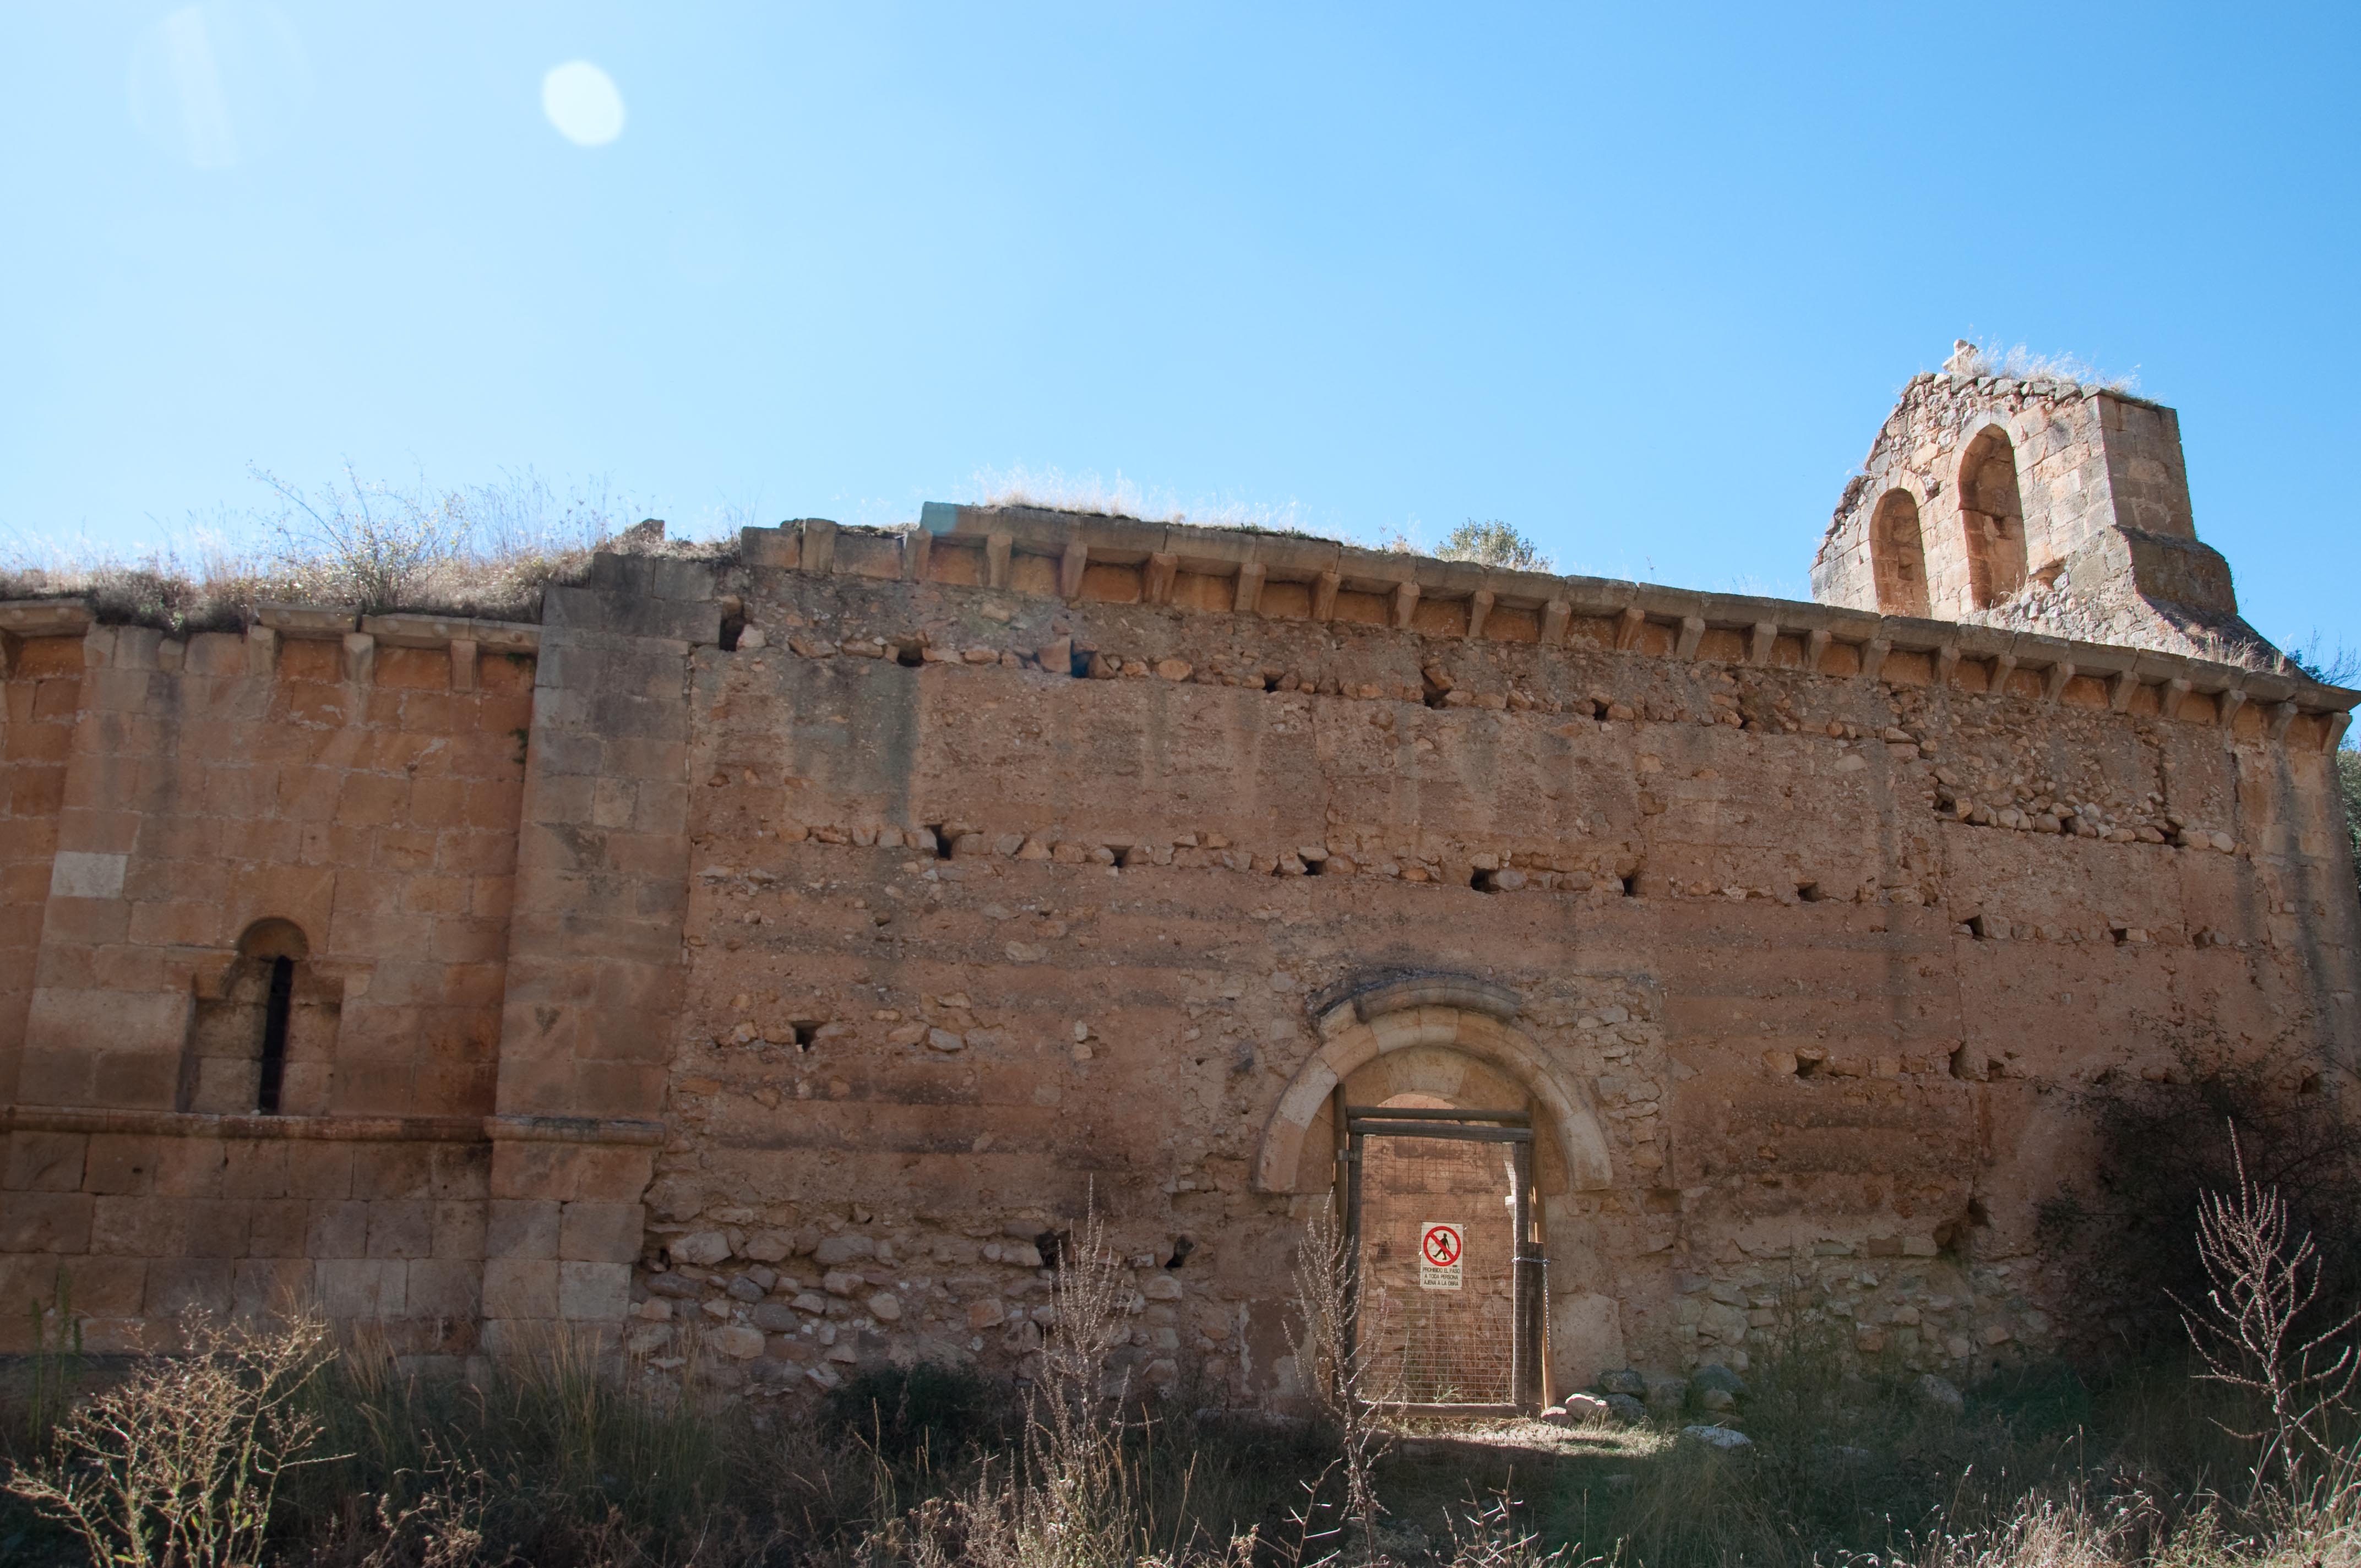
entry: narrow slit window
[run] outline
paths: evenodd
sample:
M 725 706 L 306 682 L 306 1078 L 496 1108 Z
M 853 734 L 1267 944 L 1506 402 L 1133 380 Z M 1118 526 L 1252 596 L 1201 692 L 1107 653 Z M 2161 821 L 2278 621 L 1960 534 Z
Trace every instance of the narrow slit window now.
M 236 956 L 219 969 L 192 977 L 195 988 L 174 1103 L 180 1111 L 215 1115 L 314 1115 L 324 1111 L 324 1079 L 341 1011 L 341 982 L 321 975 L 310 959 L 310 944 L 300 927 L 281 917 L 257 920 L 239 938 Z
M 280 1112 L 292 996 L 294 963 L 290 958 L 280 957 L 272 960 L 259 1061 L 257 1108 L 261 1114 L 276 1114 Z

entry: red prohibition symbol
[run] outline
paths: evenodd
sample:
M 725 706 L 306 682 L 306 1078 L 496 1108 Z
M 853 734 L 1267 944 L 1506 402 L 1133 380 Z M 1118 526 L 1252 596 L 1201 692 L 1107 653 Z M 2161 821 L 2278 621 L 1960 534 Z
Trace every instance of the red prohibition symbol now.
M 1461 1240 L 1456 1232 L 1451 1228 L 1438 1225 L 1429 1228 L 1422 1238 L 1422 1253 L 1429 1263 L 1439 1267 L 1448 1267 L 1458 1262 L 1461 1253 Z

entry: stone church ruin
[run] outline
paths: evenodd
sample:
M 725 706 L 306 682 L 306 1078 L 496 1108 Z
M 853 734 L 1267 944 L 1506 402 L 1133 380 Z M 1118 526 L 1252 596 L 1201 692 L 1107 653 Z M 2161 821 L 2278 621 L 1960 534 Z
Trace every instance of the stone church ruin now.
M 1532 1405 L 1625 1368 L 1744 1367 L 1787 1312 L 1838 1327 L 1856 1350 L 1953 1376 L 2074 1341 L 2073 1260 L 2043 1254 L 2035 1211 L 2091 1157 L 2085 1098 L 2208 1055 L 2338 1092 L 2356 1036 L 2356 905 L 2333 760 L 2356 699 L 2283 664 L 2237 616 L 2227 565 L 2195 537 L 2174 411 L 2114 391 L 1943 373 L 1912 381 L 1829 525 L 1807 604 L 1490 568 L 1308 538 L 1019 509 L 933 505 L 905 532 L 807 522 L 747 532 L 730 554 L 602 554 L 530 624 L 269 605 L 245 634 L 164 635 L 60 599 L 0 605 L 6 706 L 0 722 L 0 1348 L 25 1350 L 62 1276 L 93 1349 L 164 1343 L 186 1308 L 247 1313 L 302 1299 L 454 1368 L 568 1324 L 753 1398 L 801 1397 L 871 1363 L 940 1359 L 1016 1375 L 1043 1341 L 1059 1252 L 1093 1203 L 1133 1271 L 1131 1376 L 1246 1404 L 1286 1396 L 1291 1257 L 1308 1212 L 1334 1203 L 1393 1317 L 1366 1328 L 1422 1402 Z

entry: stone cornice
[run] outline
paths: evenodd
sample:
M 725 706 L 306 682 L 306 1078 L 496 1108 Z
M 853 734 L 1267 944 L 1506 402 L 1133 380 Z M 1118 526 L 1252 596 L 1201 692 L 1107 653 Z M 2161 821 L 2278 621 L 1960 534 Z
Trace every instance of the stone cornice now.
M 1175 586 L 1184 573 L 1225 584 L 1213 603 L 1192 606 L 1213 614 L 1273 615 L 1266 598 L 1273 584 L 1293 584 L 1306 613 L 1283 618 L 1331 620 L 1342 593 L 1382 599 L 1392 630 L 1438 634 L 1416 624 L 1418 606 L 1458 606 L 1446 636 L 1485 641 L 1499 609 L 1532 616 L 1541 645 L 1564 645 L 1576 620 L 1610 623 L 1615 649 L 1638 650 L 1650 625 L 1668 630 L 1675 659 L 1714 658 L 1702 648 L 1707 631 L 1739 632 L 1741 664 L 1765 664 L 1781 636 L 1802 639 L 1805 669 L 1825 674 L 1831 648 L 1852 649 L 1854 672 L 1874 678 L 1894 652 L 1927 655 L 1944 682 L 1961 659 L 2042 674 L 2044 696 L 2054 702 L 2075 676 L 2093 677 L 2107 686 L 2109 708 L 2121 713 L 2142 684 L 2229 697 L 2221 704 L 2224 722 L 2247 702 L 2270 711 L 2275 739 L 2297 715 L 2324 715 L 2328 750 L 2337 745 L 2361 693 L 2301 678 L 2162 652 L 1955 622 L 1893 616 L 1823 604 L 1687 590 L 1627 581 L 1506 570 L 1301 536 L 1012 507 L 992 508 L 927 503 L 920 527 L 906 532 L 845 528 L 821 520 L 742 532 L 741 558 L 748 565 L 884 580 L 923 581 L 1046 594 L 1073 602 L 1176 604 Z M 1123 568 L 1121 594 L 1093 593 L 1093 567 Z

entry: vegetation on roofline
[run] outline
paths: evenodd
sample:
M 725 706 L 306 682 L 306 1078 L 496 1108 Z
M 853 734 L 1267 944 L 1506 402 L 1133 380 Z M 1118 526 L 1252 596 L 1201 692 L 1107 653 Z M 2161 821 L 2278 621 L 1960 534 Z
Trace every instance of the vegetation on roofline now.
M 348 465 L 340 479 L 309 490 L 258 468 L 252 474 L 268 497 L 258 508 L 192 518 L 181 541 L 132 558 L 16 539 L 0 551 L 0 600 L 83 598 L 103 622 L 149 626 L 174 634 L 239 630 L 254 621 L 258 605 L 271 602 L 349 606 L 363 613 L 410 611 L 513 621 L 538 621 L 544 586 L 581 579 L 595 550 L 713 555 L 735 545 L 665 540 L 662 522 L 628 523 L 627 501 L 599 482 L 562 490 L 532 470 L 505 475 L 495 484 L 451 489 L 365 480 Z
M 1996 341 L 1970 343 L 1945 362 L 1944 374 L 1968 379 L 1986 377 L 2020 381 L 2047 380 L 2088 389 L 2136 394 L 2139 385 L 2136 372 L 2119 374 L 2103 371 L 2073 354 L 2037 354 L 2022 344 L 2008 346 Z
M 1443 559 L 1468 562 L 1499 569 L 1547 573 L 1555 571 L 1554 558 L 1509 523 L 1497 520 L 1478 521 L 1471 519 L 1449 533 L 1435 554 Z
M 629 501 L 599 482 L 562 490 L 531 469 L 506 475 L 493 484 L 451 489 L 365 479 L 347 464 L 340 479 L 309 490 L 257 467 L 252 475 L 268 498 L 260 507 L 192 518 L 180 541 L 132 557 L 18 539 L 0 543 L 0 601 L 78 597 L 103 623 L 149 626 L 174 635 L 240 630 L 255 621 L 258 605 L 274 602 L 348 606 L 363 613 L 412 612 L 537 622 L 545 586 L 581 581 L 596 551 L 725 558 L 736 549 L 734 515 L 725 538 L 706 542 L 669 539 L 654 519 L 631 523 Z M 1191 518 L 1171 508 L 1159 518 L 1135 488 L 1071 481 L 996 484 L 981 504 L 1169 521 L 1334 543 L 1291 524 L 1292 511 L 1230 510 Z M 1505 521 L 1469 520 L 1431 553 L 1442 558 L 1519 570 L 1553 571 L 1550 556 Z M 1382 547 L 1426 554 L 1418 543 L 1398 532 Z
M 1430 554 L 1439 559 L 1471 563 L 1501 569 L 1549 573 L 1556 571 L 1554 557 L 1512 525 L 1499 520 L 1467 520 L 1431 550 L 1400 529 L 1385 536 L 1379 547 L 1400 554 Z M 1230 517 L 1192 516 L 1178 510 L 1152 516 L 1154 509 L 1142 506 L 1136 493 L 1108 497 L 1064 497 L 1068 501 L 1096 499 L 1104 504 L 1049 504 L 1032 493 L 1001 489 L 978 505 L 988 508 L 1018 508 L 1071 515 L 1220 529 L 1230 532 L 1310 540 L 1324 543 L 1349 544 L 1352 541 L 1295 528 Z M 1115 510 L 1128 505 L 1139 510 Z

